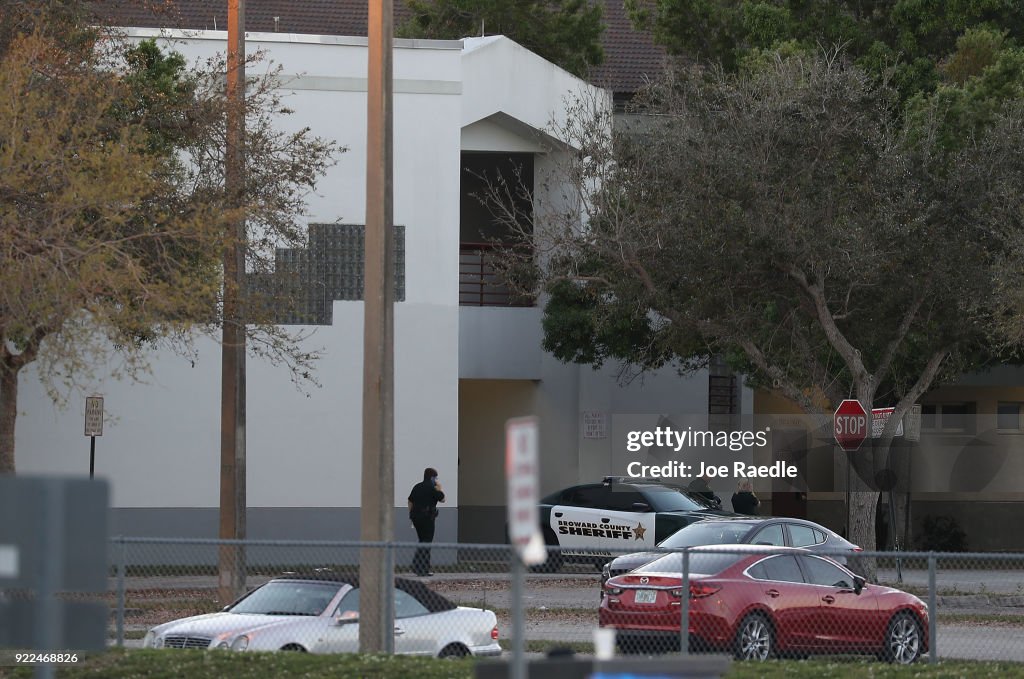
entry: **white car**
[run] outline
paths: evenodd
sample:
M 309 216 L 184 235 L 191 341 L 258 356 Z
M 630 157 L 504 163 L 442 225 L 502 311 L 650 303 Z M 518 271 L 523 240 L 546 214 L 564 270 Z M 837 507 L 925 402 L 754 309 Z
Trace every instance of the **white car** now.
M 359 591 L 357 578 L 347 576 L 327 578 L 277 578 L 254 590 L 220 612 L 179 619 L 156 626 L 147 633 L 143 645 L 148 648 L 226 649 L 240 651 L 264 651 L 289 650 L 316 653 L 358 652 L 359 646 Z M 401 654 L 447 657 L 501 655 L 496 617 L 492 611 L 458 606 L 420 582 L 396 577 L 394 628 L 394 651 Z

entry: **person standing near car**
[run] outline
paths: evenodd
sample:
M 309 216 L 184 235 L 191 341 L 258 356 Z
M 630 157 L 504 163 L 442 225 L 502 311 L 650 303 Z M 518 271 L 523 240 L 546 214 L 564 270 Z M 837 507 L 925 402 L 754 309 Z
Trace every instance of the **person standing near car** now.
M 701 497 L 713 505 L 721 506 L 721 500 L 711 489 L 706 477 L 701 473 L 689 483 L 687 490 L 691 493 Z
M 414 485 L 408 498 L 409 517 L 417 534 L 418 541 L 422 544 L 432 543 L 434 535 L 436 518 L 438 514 L 437 503 L 445 501 L 445 496 L 438 478 L 438 473 L 436 469 L 428 467 L 424 470 L 423 481 Z M 430 570 L 430 547 L 421 547 L 416 550 L 413 561 L 413 569 L 416 575 L 423 577 L 434 575 Z
M 752 481 L 744 479 L 738 482 L 737 491 L 732 497 L 732 503 L 734 511 L 739 514 L 756 515 L 760 501 L 753 492 Z

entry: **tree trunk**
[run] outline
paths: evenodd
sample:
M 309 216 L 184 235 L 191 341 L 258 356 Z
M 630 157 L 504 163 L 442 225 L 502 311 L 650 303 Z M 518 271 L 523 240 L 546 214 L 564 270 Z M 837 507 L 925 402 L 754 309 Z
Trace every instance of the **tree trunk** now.
M 20 368 L 11 365 L 7 362 L 2 362 L 0 366 L 0 474 L 8 474 L 13 475 L 15 471 L 15 426 L 17 414 L 18 376 Z
M 850 533 L 848 539 L 866 551 L 874 551 L 876 547 L 875 525 L 877 502 L 879 496 L 878 492 L 864 489 L 865 485 L 855 473 L 851 479 L 854 489 L 850 495 L 849 519 L 850 525 Z M 863 558 L 857 560 L 856 569 L 870 582 L 877 581 L 875 559 Z

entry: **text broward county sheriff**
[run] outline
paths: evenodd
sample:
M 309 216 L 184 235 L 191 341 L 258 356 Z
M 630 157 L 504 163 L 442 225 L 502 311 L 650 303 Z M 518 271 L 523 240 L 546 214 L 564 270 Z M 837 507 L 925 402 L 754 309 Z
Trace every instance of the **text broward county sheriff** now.
M 634 527 L 627 525 L 620 525 L 598 524 L 586 522 L 560 520 L 557 527 L 560 535 L 573 535 L 628 540 L 644 540 L 647 529 L 640 522 Z

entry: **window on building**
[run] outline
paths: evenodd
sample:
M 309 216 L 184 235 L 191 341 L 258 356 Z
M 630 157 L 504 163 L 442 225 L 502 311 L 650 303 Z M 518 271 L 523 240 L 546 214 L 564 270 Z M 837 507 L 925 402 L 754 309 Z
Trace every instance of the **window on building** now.
M 997 406 L 997 429 L 1001 431 L 1021 431 L 1021 417 L 1022 403 L 1018 402 L 999 402 Z
M 922 428 L 950 432 L 975 433 L 976 429 L 976 402 L 951 402 L 953 403 L 922 404 Z

